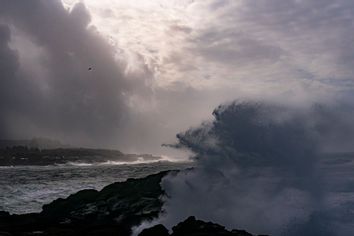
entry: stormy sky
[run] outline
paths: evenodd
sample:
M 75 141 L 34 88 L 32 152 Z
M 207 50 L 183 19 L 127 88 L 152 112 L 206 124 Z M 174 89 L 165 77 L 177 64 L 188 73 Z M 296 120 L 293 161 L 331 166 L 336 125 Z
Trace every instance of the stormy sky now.
M 113 0 L 0 0 L 0 138 L 18 138 L 49 137 L 73 145 L 116 148 L 126 152 L 142 152 L 173 155 L 174 151 L 160 145 L 175 142 L 175 134 L 212 118 L 211 111 L 220 104 L 236 100 L 259 100 L 289 106 L 307 108 L 317 103 L 334 105 L 338 103 L 350 106 L 353 99 L 354 73 L 354 2 L 350 0 L 259 0 L 255 1 L 233 0 L 133 0 L 129 1 Z

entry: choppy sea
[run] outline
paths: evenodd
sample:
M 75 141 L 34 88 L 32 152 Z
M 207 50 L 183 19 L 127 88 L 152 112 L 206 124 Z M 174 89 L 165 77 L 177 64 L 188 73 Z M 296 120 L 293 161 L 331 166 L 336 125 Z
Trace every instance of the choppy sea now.
M 190 167 L 192 163 L 156 162 L 154 163 L 138 163 L 134 164 L 108 163 L 91 165 L 87 164 L 70 163 L 66 165 L 40 166 L 27 166 L 5 167 L 0 167 L 0 211 L 6 211 L 17 214 L 40 212 L 43 204 L 49 203 L 58 198 L 64 198 L 82 189 L 94 189 L 99 190 L 109 184 L 116 182 L 124 181 L 128 178 L 138 178 L 162 171 L 176 169 L 184 169 Z
M 64 165 L 42 166 L 28 166 L 0 167 L 0 211 L 7 211 L 11 213 L 18 214 L 36 212 L 40 212 L 43 204 L 46 204 L 58 198 L 65 198 L 78 191 L 84 189 L 93 189 L 100 190 L 107 185 L 116 182 L 124 181 L 128 178 L 138 178 L 162 171 L 176 169 L 185 169 L 195 164 L 189 163 L 159 162 L 145 163 L 136 162 L 132 164 L 109 162 L 100 164 L 69 163 Z M 323 176 L 324 182 L 323 191 L 328 193 L 326 199 L 334 207 L 339 204 L 351 205 L 348 209 L 354 212 L 354 154 L 346 155 L 332 155 L 324 158 L 320 167 L 325 175 Z

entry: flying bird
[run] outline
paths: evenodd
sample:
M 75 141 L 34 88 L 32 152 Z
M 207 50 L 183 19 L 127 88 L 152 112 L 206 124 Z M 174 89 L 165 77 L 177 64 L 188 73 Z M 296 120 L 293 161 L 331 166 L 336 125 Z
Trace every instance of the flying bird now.
M 92 67 L 89 67 L 88 70 L 91 71 L 92 69 Z

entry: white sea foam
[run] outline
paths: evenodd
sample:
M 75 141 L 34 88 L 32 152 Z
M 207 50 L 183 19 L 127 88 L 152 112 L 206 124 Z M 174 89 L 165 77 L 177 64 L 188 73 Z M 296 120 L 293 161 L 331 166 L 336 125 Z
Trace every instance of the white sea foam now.
M 93 163 L 89 163 L 79 162 L 69 162 L 65 164 L 68 165 L 82 167 L 95 165 Z

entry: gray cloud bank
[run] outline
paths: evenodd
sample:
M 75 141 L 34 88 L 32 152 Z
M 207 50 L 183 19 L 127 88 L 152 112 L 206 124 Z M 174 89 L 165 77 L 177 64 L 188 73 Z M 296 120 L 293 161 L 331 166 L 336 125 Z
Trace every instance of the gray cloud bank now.
M 73 145 L 113 147 L 128 152 L 163 152 L 160 146 L 164 141 L 173 139 L 173 134 L 182 128 L 188 127 L 192 120 L 199 120 L 204 114 L 199 111 L 194 114 L 191 113 L 212 94 L 214 90 L 206 91 L 197 90 L 186 85 L 175 85 L 168 88 L 157 87 L 152 83 L 153 73 L 144 64 L 136 71 L 126 73 L 126 62 L 116 58 L 119 49 L 109 44 L 105 38 L 90 23 L 90 13 L 83 3 L 78 3 L 70 10 L 65 9 L 60 0 L 47 1 L 43 0 L 16 1 L 2 0 L 0 12 L 0 118 L 0 138 L 20 138 L 45 137 L 54 138 Z M 175 119 L 182 111 L 192 115 Z M 215 102 L 206 107 L 215 105 Z
M 353 175 L 347 172 L 353 168 L 353 153 L 346 159 L 345 153 L 338 156 L 331 154 L 334 150 L 354 151 L 348 148 L 354 141 L 353 122 L 351 118 L 354 110 L 347 107 L 314 106 L 306 109 L 286 106 L 252 102 L 237 102 L 219 107 L 214 111 L 214 120 L 177 135 L 178 143 L 172 146 L 190 149 L 194 153 L 197 166 L 194 170 L 183 172 L 165 179 L 163 185 L 167 193 L 165 213 L 161 217 L 160 221 L 170 226 L 190 215 L 194 215 L 201 219 L 210 220 L 224 224 L 231 228 L 244 228 L 256 233 L 264 233 L 274 235 L 351 235 L 354 231 L 353 217 L 354 191 L 352 185 Z
M 101 143 L 112 139 L 119 129 L 120 122 L 126 112 L 123 92 L 128 90 L 128 85 L 124 76 L 114 60 L 113 50 L 98 34 L 94 29 L 88 27 L 90 16 L 83 4 L 77 4 L 69 13 L 62 5 L 60 1 L 40 1 L 36 0 L 22 1 L 2 0 L 0 11 L 0 53 L 1 61 L 0 65 L 1 83 L 0 100 L 1 104 L 0 115 L 0 123 L 1 137 L 44 135 L 52 136 L 66 140 L 81 140 L 88 143 L 94 140 Z M 90 66 L 93 70 L 87 70 Z
M 60 0 L 0 0 L 0 138 L 30 138 L 37 136 L 56 138 L 71 144 L 81 145 L 114 147 L 126 151 L 149 152 L 161 152 L 160 144 L 173 141 L 174 134 L 209 117 L 209 111 L 219 104 L 236 99 L 250 99 L 273 101 L 308 106 L 315 102 L 328 102 L 336 99 L 349 101 L 353 99 L 353 32 L 354 6 L 351 0 L 328 1 L 324 0 L 301 1 L 297 0 L 237 1 L 220 0 L 194 1 L 154 2 L 153 6 L 159 9 L 153 14 L 139 5 L 128 8 L 112 7 L 105 1 L 101 8 L 112 11 L 107 15 L 96 9 L 87 9 L 83 3 L 79 3 L 69 10 L 65 9 Z M 101 29 L 93 27 L 91 19 L 102 16 L 101 22 L 111 28 L 118 45 L 111 46 L 102 35 Z M 127 73 L 128 61 L 120 51 L 130 51 L 128 55 L 136 53 L 132 68 L 139 67 L 135 72 Z

